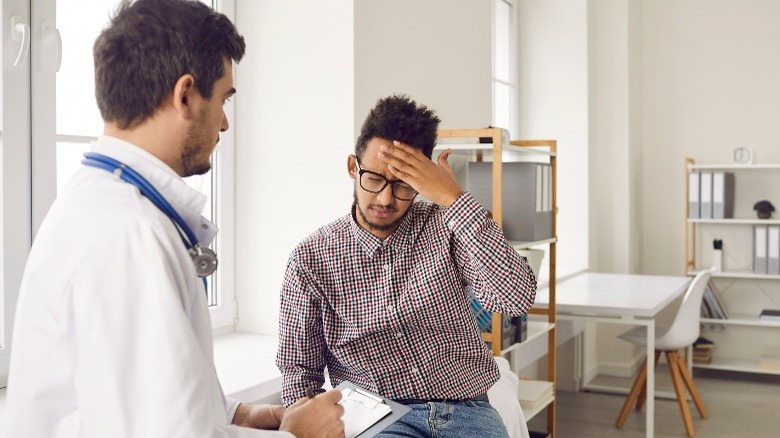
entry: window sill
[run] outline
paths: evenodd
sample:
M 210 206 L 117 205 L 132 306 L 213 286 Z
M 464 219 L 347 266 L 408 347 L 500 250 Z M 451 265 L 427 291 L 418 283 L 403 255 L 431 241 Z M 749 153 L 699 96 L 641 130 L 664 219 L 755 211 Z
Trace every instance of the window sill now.
M 235 332 L 219 335 L 214 337 L 214 360 L 218 376 L 225 394 L 238 400 L 246 402 L 281 404 L 281 392 L 282 380 L 281 373 L 275 365 L 275 360 L 278 343 L 278 336 L 261 335 Z

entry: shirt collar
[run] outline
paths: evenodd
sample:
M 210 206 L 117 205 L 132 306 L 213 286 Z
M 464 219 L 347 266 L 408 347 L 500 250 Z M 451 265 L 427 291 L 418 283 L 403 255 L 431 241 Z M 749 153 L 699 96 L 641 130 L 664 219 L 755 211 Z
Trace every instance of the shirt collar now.
M 412 234 L 415 214 L 415 204 L 413 203 L 397 229 L 389 236 L 383 240 L 375 236 L 363 228 L 357 223 L 356 216 L 357 212 L 356 205 L 353 203 L 350 216 L 350 227 L 357 241 L 369 258 L 373 258 L 374 254 L 382 247 L 390 247 L 394 248 L 399 252 L 404 251 L 411 243 L 413 238 Z
M 92 143 L 92 151 L 106 155 L 119 161 L 142 175 L 172 206 L 190 228 L 200 243 L 204 245 L 210 244 L 218 230 L 217 226 L 201 215 L 207 200 L 206 195 L 191 187 L 168 165 L 147 151 L 134 144 L 112 136 L 102 136 Z

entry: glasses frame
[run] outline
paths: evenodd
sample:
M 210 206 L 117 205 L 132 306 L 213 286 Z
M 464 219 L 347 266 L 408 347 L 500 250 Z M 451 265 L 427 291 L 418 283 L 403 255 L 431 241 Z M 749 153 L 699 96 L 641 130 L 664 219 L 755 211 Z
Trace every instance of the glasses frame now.
M 381 193 L 386 188 L 388 184 L 391 185 L 391 193 L 396 199 L 404 201 L 413 201 L 419 193 L 415 189 L 415 194 L 410 198 L 399 197 L 396 193 L 396 184 L 402 183 L 407 185 L 409 184 L 400 179 L 390 180 L 383 175 L 366 169 L 361 169 L 359 162 L 356 157 L 355 161 L 358 172 L 358 182 L 361 188 L 366 191 L 372 193 Z M 385 182 L 379 190 L 370 190 L 363 186 L 362 181 L 362 177 L 365 172 L 383 179 Z

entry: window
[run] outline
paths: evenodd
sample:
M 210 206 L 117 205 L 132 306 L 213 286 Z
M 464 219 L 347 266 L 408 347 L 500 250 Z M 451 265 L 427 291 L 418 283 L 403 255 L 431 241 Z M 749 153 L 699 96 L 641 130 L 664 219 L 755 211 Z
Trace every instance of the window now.
M 2 67 L 0 71 L 0 155 L 0 212 L 2 223 L 0 230 L 0 278 L 2 282 L 0 293 L 0 387 L 5 386 L 9 360 L 9 350 L 16 296 L 31 240 L 30 223 L 30 212 L 31 192 L 29 171 L 30 167 L 30 149 L 24 145 L 30 145 L 30 71 L 29 56 L 24 56 L 29 48 L 30 28 L 30 10 L 26 0 L 0 0 L 0 29 L 4 43 L 0 49 Z
M 2 95 L 0 102 L 0 143 L 3 147 L 0 169 L 2 216 L 0 267 L 2 318 L 0 345 L 0 384 L 7 372 L 13 313 L 22 272 L 33 237 L 56 195 L 75 171 L 79 169 L 82 155 L 102 132 L 103 124 L 95 102 L 92 51 L 94 41 L 120 0 L 59 0 L 55 2 L 40 0 L 0 0 L 3 15 L 0 24 L 4 39 L 14 54 L 4 53 L 1 77 Z M 233 288 L 233 181 L 228 170 L 233 164 L 233 135 L 231 130 L 220 136 L 221 141 L 213 156 L 213 170 L 207 174 L 186 179 L 188 183 L 209 197 L 203 214 L 222 228 L 213 245 L 220 257 L 220 268 L 209 280 L 208 298 L 215 330 L 232 331 L 235 315 Z M 200 0 L 233 18 L 234 1 Z M 20 31 L 12 35 L 9 24 L 13 14 L 19 15 Z M 30 51 L 14 66 L 14 61 L 25 42 Z M 234 103 L 232 99 L 225 108 L 232 127 Z M 26 39 L 21 37 L 26 28 Z
M 494 126 L 508 129 L 510 134 L 514 134 L 514 112 L 515 90 L 514 67 L 514 33 L 513 4 L 507 0 L 493 0 L 493 122 Z
M 74 172 L 81 167 L 81 155 L 90 148 L 90 143 L 102 134 L 102 120 L 95 102 L 92 45 L 117 5 L 118 0 L 58 0 L 56 11 L 56 24 L 61 33 L 63 56 L 56 75 L 56 93 L 44 96 L 40 99 L 54 99 L 39 104 L 55 107 L 54 121 L 40 121 L 44 123 L 54 123 L 57 128 L 53 138 L 42 138 L 39 144 L 44 150 L 56 142 L 56 156 L 52 157 L 42 153 L 40 168 L 47 167 L 45 160 L 54 159 L 56 163 L 56 193 L 60 190 Z M 232 214 L 221 207 L 226 205 L 232 208 L 232 202 L 223 201 L 217 193 L 232 197 L 232 180 L 222 176 L 231 172 L 219 172 L 222 167 L 231 165 L 233 136 L 227 133 L 221 136 L 221 142 L 213 157 L 213 170 L 206 174 L 187 178 L 187 183 L 209 197 L 203 214 L 218 225 L 221 230 L 212 246 L 220 256 L 220 269 L 209 279 L 208 301 L 211 308 L 213 325 L 221 329 L 232 328 L 234 316 L 234 301 L 229 281 L 233 277 L 227 271 L 232 268 L 232 263 L 225 263 L 226 241 L 233 226 L 220 220 L 231 220 Z M 34 229 L 38 226 L 53 198 L 46 189 L 36 190 L 33 195 L 40 200 L 41 206 L 33 219 Z M 230 2 L 220 2 L 216 0 L 200 0 L 231 15 L 233 10 L 224 11 Z M 50 172 L 40 175 L 41 186 L 51 185 Z M 232 103 L 228 103 L 228 116 L 232 118 Z M 39 122 L 36 118 L 33 122 L 36 128 Z

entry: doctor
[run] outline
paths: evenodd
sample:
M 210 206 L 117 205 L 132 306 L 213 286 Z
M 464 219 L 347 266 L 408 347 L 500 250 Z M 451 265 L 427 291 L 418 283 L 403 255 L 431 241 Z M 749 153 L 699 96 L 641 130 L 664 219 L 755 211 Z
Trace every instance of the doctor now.
M 210 170 L 210 156 L 221 132 L 229 128 L 222 104 L 234 94 L 232 64 L 243 57 L 245 44 L 230 20 L 199 2 L 184 0 L 139 0 L 123 2 L 94 45 L 96 97 L 104 122 L 104 135 L 95 142 L 85 164 L 54 202 L 35 239 L 24 274 L 16 313 L 8 392 L 8 437 L 199 437 L 344 436 L 339 390 L 301 399 L 290 407 L 241 404 L 223 395 L 213 364 L 211 330 L 202 277 L 214 268 L 215 261 L 206 247 L 218 230 L 201 215 L 206 196 L 188 187 L 181 178 Z M 258 431 L 248 427 L 281 431 Z

